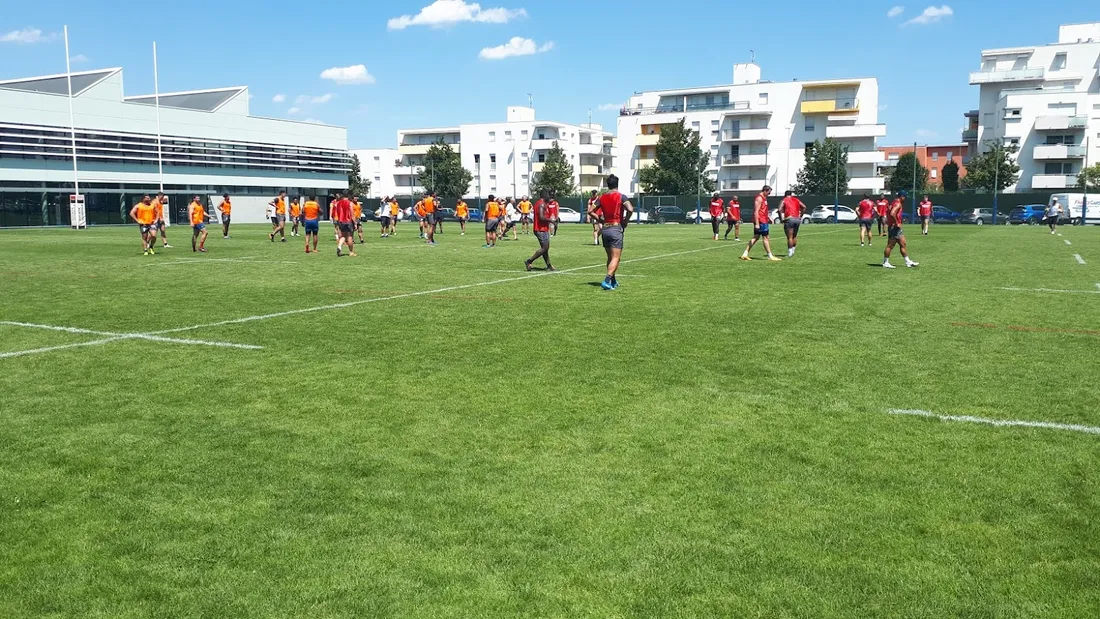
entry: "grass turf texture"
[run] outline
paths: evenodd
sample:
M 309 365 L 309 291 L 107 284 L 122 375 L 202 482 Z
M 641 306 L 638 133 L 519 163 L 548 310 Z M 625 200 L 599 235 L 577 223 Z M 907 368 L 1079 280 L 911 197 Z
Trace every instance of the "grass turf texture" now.
M 884 414 L 889 407 L 1100 426 L 1100 336 L 1013 331 L 1009 326 L 1100 330 L 1100 295 L 1012 292 L 999 287 L 1095 290 L 1100 278 L 1100 229 L 1067 228 L 1059 238 L 1033 228 L 936 226 L 928 239 L 907 228 L 919 269 L 881 270 L 882 238 L 870 249 L 857 247 L 855 227 L 804 226 L 798 257 L 777 264 L 737 261 L 743 244 L 712 242 L 709 225 L 629 228 L 625 260 L 713 247 L 718 249 L 623 265 L 620 290 L 600 291 L 601 268 L 190 331 L 171 336 L 261 345 L 264 350 L 237 350 L 133 340 L 0 360 L 0 617 L 1086 617 L 1100 614 L 1100 440 L 1096 435 L 942 422 Z M 464 238 L 449 224 L 438 248 L 423 247 L 407 224 L 394 239 L 369 238 L 359 257 L 336 259 L 326 226 L 320 255 L 304 255 L 300 241 L 271 244 L 262 226 L 237 226 L 227 242 L 212 230 L 207 257 L 241 262 L 174 263 L 192 257 L 183 228 L 169 231 L 176 248 L 142 258 L 135 228 L 0 231 L 0 318 L 129 334 L 523 276 L 522 262 L 537 246 L 532 236 L 483 250 L 477 226 Z M 559 270 L 604 262 L 586 226 L 564 226 L 551 250 Z M 0 353 L 101 338 L 0 325 Z

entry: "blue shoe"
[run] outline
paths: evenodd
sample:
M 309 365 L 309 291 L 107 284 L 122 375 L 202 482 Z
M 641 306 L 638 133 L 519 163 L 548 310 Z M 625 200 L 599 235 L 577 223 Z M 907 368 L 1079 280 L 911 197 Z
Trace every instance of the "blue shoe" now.
M 609 291 L 614 289 L 614 287 L 611 282 L 610 280 L 605 278 L 605 279 L 601 284 L 601 288 L 604 290 Z
M 611 289 L 614 290 L 618 288 L 619 286 L 617 279 L 612 279 L 611 284 Z

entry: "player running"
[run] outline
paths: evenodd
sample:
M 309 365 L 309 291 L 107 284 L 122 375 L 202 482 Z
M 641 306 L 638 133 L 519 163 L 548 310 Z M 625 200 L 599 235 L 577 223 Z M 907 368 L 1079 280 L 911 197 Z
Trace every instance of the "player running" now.
M 803 215 L 806 207 L 804 203 L 795 195 L 793 191 L 787 190 L 780 206 L 780 212 L 784 222 L 784 231 L 786 236 L 788 248 L 788 257 L 794 257 L 797 246 L 797 238 Z
M 469 207 L 461 197 L 457 201 L 455 208 L 455 215 L 461 230 L 460 236 L 464 236 L 466 232 L 466 225 L 469 219 Z
M 727 224 L 727 228 L 724 235 L 724 240 L 728 240 L 728 235 L 732 229 L 735 235 L 735 241 L 740 242 L 739 232 L 741 221 L 741 211 L 738 196 L 733 195 L 727 205 L 726 218 Z
M 133 207 L 130 212 L 130 217 L 138 224 L 141 234 L 143 250 L 143 256 L 155 255 L 153 248 L 156 239 L 155 214 L 155 208 L 149 195 L 144 195 L 142 200 Z
M 218 208 L 220 212 L 223 231 L 223 239 L 230 239 L 229 230 L 231 218 L 231 213 L 232 207 L 229 194 L 223 194 L 223 198 L 221 203 Z
M 272 200 L 269 204 L 273 209 L 272 223 L 273 227 L 273 231 L 269 235 L 269 239 L 274 243 L 274 236 L 279 233 L 282 242 L 286 242 L 285 230 L 286 214 L 286 191 L 280 191 L 277 197 Z
M 873 236 L 871 230 L 876 211 L 876 204 L 870 198 L 870 196 L 865 194 L 857 207 L 860 241 L 860 246 L 864 247 L 866 242 L 866 246 L 871 246 Z
M 354 232 L 357 232 L 359 241 L 361 244 L 365 243 L 362 227 L 362 206 L 358 197 L 356 197 L 351 199 L 352 205 L 353 226 Z
M 337 245 L 336 252 L 338 258 L 342 256 L 342 248 L 346 245 L 349 251 L 348 255 L 352 257 L 358 256 L 354 250 L 352 213 L 352 203 L 342 193 L 338 193 L 335 204 L 332 209 L 332 215 L 338 226 L 340 238 Z
M 158 192 L 152 203 L 155 211 L 155 230 L 159 232 L 162 240 L 162 244 L 163 248 L 172 248 L 167 239 L 166 234 L 166 224 L 164 216 L 164 206 L 167 201 L 166 195 L 162 192 Z M 155 246 L 156 235 L 154 235 L 153 244 Z
M 1046 223 L 1050 230 L 1052 235 L 1056 233 L 1058 221 L 1062 215 L 1063 211 L 1062 207 L 1058 202 L 1057 198 L 1052 198 L 1050 203 L 1046 209 L 1045 214 Z
M 932 218 L 933 207 L 932 203 L 927 195 L 925 195 L 919 205 L 919 213 L 921 224 L 922 235 L 927 236 L 929 231 L 929 225 Z
M 740 259 L 744 261 L 751 261 L 749 255 L 752 248 L 762 239 L 764 247 L 767 252 L 767 260 L 772 261 L 778 261 L 782 260 L 773 255 L 770 245 L 769 235 L 770 235 L 768 199 L 772 190 L 770 186 L 765 185 L 760 193 L 755 198 L 753 211 L 754 233 L 753 239 L 749 243 Z
M 597 247 L 600 243 L 601 223 L 597 217 L 588 216 L 593 228 L 593 244 Z M 592 190 L 588 200 L 586 213 L 591 213 L 598 199 L 598 190 Z
M 321 211 L 320 206 L 313 195 L 309 197 L 303 206 L 303 224 L 305 240 L 305 253 L 311 253 L 310 241 L 312 236 L 312 252 L 317 253 L 320 216 Z
M 486 239 L 485 248 L 496 247 L 497 233 L 502 213 L 502 209 L 493 195 L 489 195 L 485 213 L 485 229 Z
M 544 261 L 546 271 L 555 271 L 556 269 L 552 266 L 549 255 L 550 245 L 550 225 L 548 203 L 549 192 L 544 189 L 540 192 L 540 198 L 534 206 L 534 221 L 533 225 L 534 233 L 541 247 L 524 263 L 526 271 L 531 271 L 533 262 L 541 257 Z
M 290 217 L 292 224 L 292 231 L 291 236 L 295 237 L 299 236 L 299 228 L 301 220 L 301 202 L 300 198 L 291 201 L 289 209 L 290 213 Z
M 894 245 L 899 245 L 901 254 L 904 258 L 907 267 L 916 267 L 920 264 L 911 260 L 908 255 L 906 241 L 902 228 L 902 222 L 904 206 L 904 195 L 899 195 L 890 206 L 887 213 L 888 239 L 884 254 L 883 267 L 889 269 L 897 268 L 888 262 Z
M 601 232 L 602 241 L 607 255 L 607 275 L 600 287 L 605 290 L 613 290 L 618 288 L 617 275 L 624 243 L 624 231 L 633 211 L 633 206 L 618 190 L 619 179 L 613 174 L 606 177 L 607 192 L 601 195 L 588 215 L 598 218 L 603 224 Z
M 206 253 L 204 245 L 208 235 L 206 228 L 206 212 L 201 202 L 200 196 L 195 195 L 188 207 L 188 219 L 191 225 L 193 232 L 191 244 L 193 252 Z M 196 248 L 196 240 L 199 242 Z
M 424 215 L 424 226 L 426 242 L 429 246 L 438 244 L 434 240 L 436 220 L 437 204 L 436 194 L 433 192 L 423 198 L 422 204 Z
M 886 218 L 890 203 L 885 194 L 879 196 L 879 199 L 875 202 L 876 217 L 878 228 L 878 236 L 886 236 L 887 232 L 886 227 Z
M 724 211 L 724 202 L 718 193 L 714 193 L 709 205 L 709 212 L 711 219 L 713 239 L 718 242 L 722 216 Z

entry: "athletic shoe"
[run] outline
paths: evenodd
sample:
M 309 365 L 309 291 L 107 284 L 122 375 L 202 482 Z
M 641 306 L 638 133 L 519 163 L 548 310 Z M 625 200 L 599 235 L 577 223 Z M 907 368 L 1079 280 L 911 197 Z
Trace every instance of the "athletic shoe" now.
M 906 266 L 910 268 L 919 266 L 919 263 L 915 261 L 906 261 Z
M 163 246 L 163 248 L 171 248 L 174 247 L 169 244 L 165 243 Z
M 735 242 L 739 242 L 742 240 L 738 237 L 735 237 Z
M 311 251 L 307 246 L 305 249 L 305 253 L 307 254 L 311 253 Z
M 609 291 L 614 289 L 613 285 L 611 283 L 609 278 L 605 278 L 605 279 L 601 284 L 601 288 L 604 290 Z
M 150 255 L 148 250 L 146 250 L 143 252 L 143 256 L 148 256 Z
M 284 243 L 288 241 L 287 240 L 285 237 L 282 237 L 280 241 Z
M 612 290 L 618 289 L 619 285 L 617 279 L 613 278 L 611 282 Z
M 223 238 L 224 239 L 226 240 L 230 238 L 228 235 L 224 235 Z
M 465 232 L 463 232 L 462 231 L 461 236 L 465 236 Z
M 740 258 L 740 260 L 745 261 L 752 261 L 752 260 L 749 256 L 743 255 Z
M 860 247 L 865 247 L 865 244 L 861 242 Z
M 273 234 L 269 234 L 269 238 L 271 242 L 274 242 L 274 236 Z
M 782 259 L 774 256 L 774 255 L 768 257 L 768 261 L 773 261 L 775 262 L 782 261 Z
M 336 253 L 337 257 L 341 257 L 342 255 L 339 247 L 337 248 L 336 249 Z
M 529 272 L 532 271 L 532 266 L 530 262 L 526 261 L 524 262 L 525 270 Z
M 155 255 L 155 250 L 154 252 L 153 248 L 150 248 L 149 250 L 149 254 L 151 255 Z
M 351 252 L 347 255 L 350 257 L 357 257 L 357 255 L 355 252 Z
M 199 250 L 197 250 L 201 253 L 205 253 L 206 252 L 205 248 L 199 248 Z
M 882 266 L 887 269 L 894 269 L 897 268 L 888 262 L 884 262 Z
M 552 266 L 547 266 L 545 270 L 549 272 L 557 272 L 558 270 Z

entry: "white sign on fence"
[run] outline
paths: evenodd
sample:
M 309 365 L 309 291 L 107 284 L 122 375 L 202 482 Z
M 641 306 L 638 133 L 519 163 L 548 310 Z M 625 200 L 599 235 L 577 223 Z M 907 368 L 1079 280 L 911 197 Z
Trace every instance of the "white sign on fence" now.
M 81 194 L 70 194 L 70 213 L 71 227 L 74 229 L 83 229 L 87 227 L 86 211 L 85 204 L 85 196 Z

